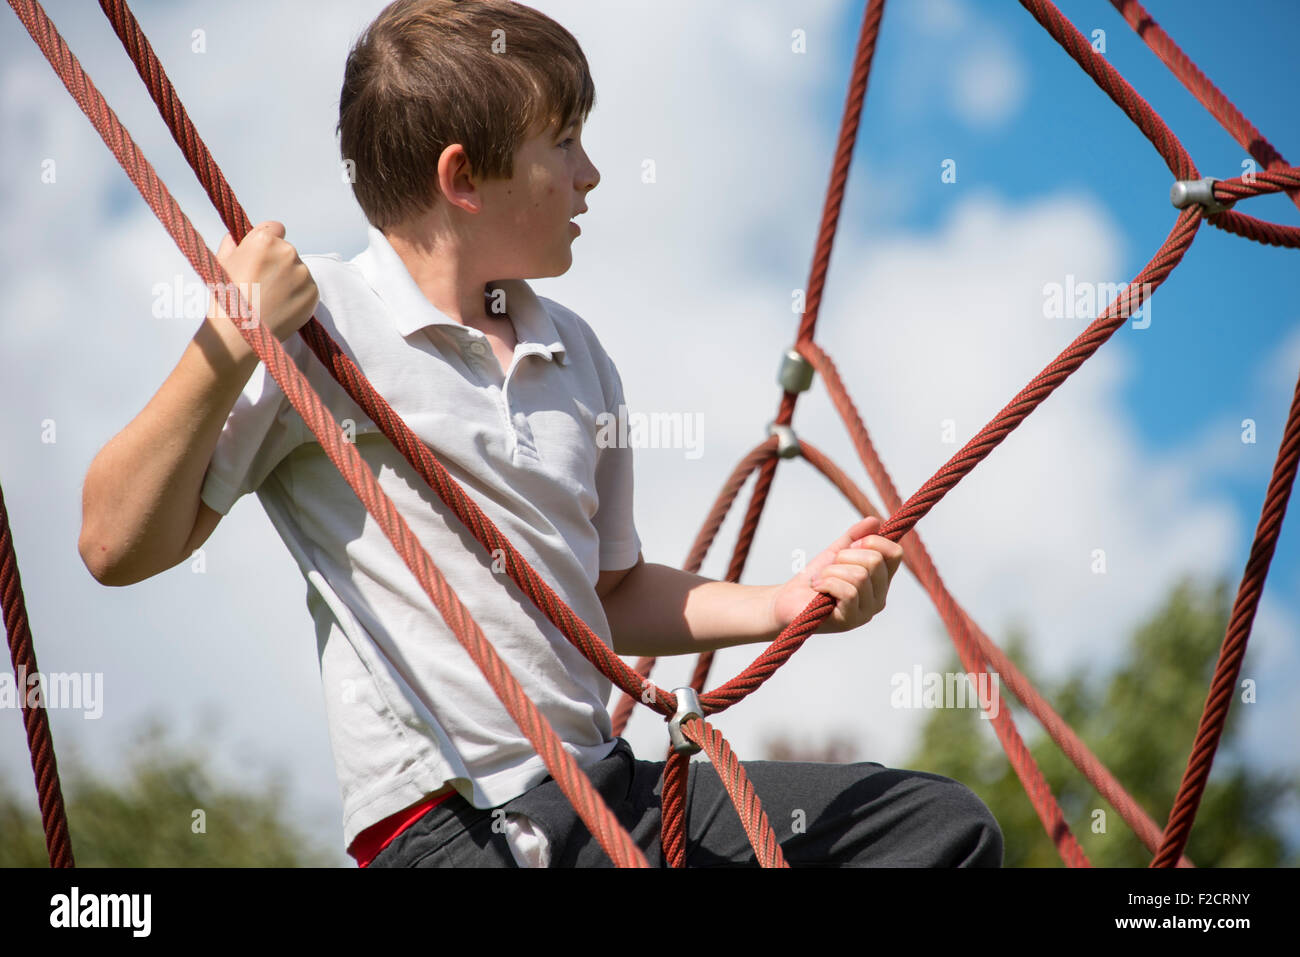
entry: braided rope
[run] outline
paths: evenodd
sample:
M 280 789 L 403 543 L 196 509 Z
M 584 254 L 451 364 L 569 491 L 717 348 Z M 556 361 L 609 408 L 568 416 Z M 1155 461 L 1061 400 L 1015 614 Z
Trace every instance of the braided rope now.
M 0 602 L 32 764 L 48 854 L 52 867 L 74 867 L 74 862 L 57 764 L 42 687 L 37 683 L 34 696 L 30 695 L 28 686 L 30 677 L 39 675 L 8 513 L 0 486 Z M 29 697 L 35 698 L 29 706 Z

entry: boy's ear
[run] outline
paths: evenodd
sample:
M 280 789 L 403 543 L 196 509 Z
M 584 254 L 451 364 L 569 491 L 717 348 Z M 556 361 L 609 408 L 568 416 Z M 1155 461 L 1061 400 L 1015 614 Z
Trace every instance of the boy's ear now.
M 437 169 L 437 193 L 434 197 L 435 202 L 440 199 L 444 200 L 471 212 L 478 212 L 481 207 L 481 201 L 478 195 L 480 181 L 469 162 L 468 156 L 462 144 L 456 143 L 446 147 L 440 156 Z

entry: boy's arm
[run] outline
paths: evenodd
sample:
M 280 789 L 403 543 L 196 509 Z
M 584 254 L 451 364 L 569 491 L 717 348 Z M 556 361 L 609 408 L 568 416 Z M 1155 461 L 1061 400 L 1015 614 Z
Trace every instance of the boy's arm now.
M 210 535 L 222 516 L 199 500 L 205 475 L 227 417 L 259 360 L 213 299 L 213 310 L 186 348 L 176 367 L 142 412 L 101 450 L 89 467 L 83 487 L 83 521 L 78 551 L 91 574 L 104 585 L 128 585 L 149 578 L 183 561 Z M 283 241 L 284 227 L 277 223 L 265 223 L 251 231 L 237 248 L 228 236 L 218 256 L 234 282 L 258 282 L 262 320 L 282 341 L 309 318 L 318 300 L 315 285 L 293 248 Z
M 712 580 L 664 565 L 645 563 L 642 559 L 602 596 L 616 654 L 662 656 L 702 652 L 747 643 L 772 641 L 821 591 L 831 596 L 837 605 L 816 633 L 841 632 L 861 626 L 884 608 L 888 587 L 903 555 L 900 545 L 874 534 L 880 520 L 868 517 L 855 525 L 784 585 L 754 586 Z M 601 572 L 601 578 L 609 587 L 614 573 Z
M 620 655 L 664 656 L 704 652 L 739 644 L 773 640 L 779 632 L 772 617 L 772 588 L 715 581 L 664 565 L 647 563 L 640 557 L 636 565 L 622 573 L 602 572 L 601 579 L 618 574 L 625 576 L 601 598 L 613 636 L 613 650 Z
M 131 585 L 176 565 L 206 540 L 222 516 L 200 502 L 199 495 L 207 465 L 227 415 L 258 361 L 241 338 L 246 355 L 241 355 L 212 319 L 207 319 L 189 343 L 176 367 L 142 412 L 101 450 L 89 467 L 83 487 L 83 520 L 78 551 L 91 574 L 104 585 Z M 220 318 L 234 336 L 239 335 L 225 318 Z

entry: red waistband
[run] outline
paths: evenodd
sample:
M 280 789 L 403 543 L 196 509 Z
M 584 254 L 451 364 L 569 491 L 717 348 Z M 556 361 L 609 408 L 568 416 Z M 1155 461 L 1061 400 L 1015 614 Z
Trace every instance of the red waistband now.
M 427 796 L 419 802 L 392 815 L 363 830 L 348 848 L 348 853 L 358 861 L 358 867 L 367 868 L 372 860 L 398 836 L 428 811 L 458 793 L 452 788 L 444 792 Z

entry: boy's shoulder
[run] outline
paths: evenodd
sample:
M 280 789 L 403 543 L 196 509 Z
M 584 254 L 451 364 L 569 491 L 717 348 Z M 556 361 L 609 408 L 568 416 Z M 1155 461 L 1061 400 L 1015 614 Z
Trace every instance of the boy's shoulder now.
M 590 324 L 578 313 L 554 299 L 534 293 L 534 297 L 538 303 L 548 314 L 562 338 L 567 340 L 580 338 L 592 352 L 598 351 L 603 354 L 603 348 L 597 334 Z M 528 288 L 526 283 L 522 284 Z
M 322 279 L 329 280 L 344 280 L 349 277 L 360 279 L 364 278 L 356 259 L 344 260 L 339 253 L 300 253 L 299 258 L 311 273 L 314 281 L 319 285 Z
M 537 301 L 553 321 L 557 334 L 572 357 L 581 357 L 594 372 L 609 403 L 613 398 L 622 394 L 621 376 L 615 364 L 592 325 L 574 310 L 551 298 L 534 294 Z
M 318 289 L 322 303 L 331 304 L 341 296 L 348 300 L 354 300 L 357 295 L 370 289 L 357 257 L 346 261 L 339 253 L 300 253 L 299 258 L 308 269 Z

